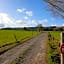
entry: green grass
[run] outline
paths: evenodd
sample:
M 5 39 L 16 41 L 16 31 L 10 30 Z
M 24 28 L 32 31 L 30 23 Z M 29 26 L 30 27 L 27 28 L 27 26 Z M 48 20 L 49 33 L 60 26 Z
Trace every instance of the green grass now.
M 48 32 L 52 35 L 49 37 L 48 35 L 48 55 L 47 53 L 48 57 L 48 61 L 49 63 L 47 64 L 60 64 L 56 62 L 60 61 L 59 60 L 60 56 L 60 49 L 59 45 L 60 41 L 60 32 L 56 31 L 58 32 Z M 57 55 L 58 55 L 58 56 L 57 57 Z
M 62 32 L 56 31 L 52 32 L 50 32 L 53 37 L 55 37 L 55 39 L 60 40 L 60 33 Z
M 33 31 L 28 31 L 16 30 L 0 30 L 0 47 L 6 44 L 15 43 L 16 43 L 16 40 L 17 39 L 19 41 L 21 41 L 27 38 L 33 37 L 32 36 L 33 34 L 33 36 L 37 35 L 37 32 L 35 31 L 31 32 Z M 17 38 L 15 40 L 14 34 L 16 37 Z

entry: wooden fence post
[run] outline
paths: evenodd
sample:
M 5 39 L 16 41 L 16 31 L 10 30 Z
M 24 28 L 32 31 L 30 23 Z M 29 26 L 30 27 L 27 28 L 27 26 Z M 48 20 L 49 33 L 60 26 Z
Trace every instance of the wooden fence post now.
M 60 42 L 61 53 L 60 52 L 61 56 L 61 64 L 64 64 L 64 33 L 61 32 L 61 44 Z

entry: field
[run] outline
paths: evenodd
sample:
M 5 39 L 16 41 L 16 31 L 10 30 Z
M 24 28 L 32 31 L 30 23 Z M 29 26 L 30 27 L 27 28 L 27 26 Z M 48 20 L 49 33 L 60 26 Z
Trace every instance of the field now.
M 48 54 L 48 59 L 49 63 L 47 64 L 60 64 L 60 45 L 59 47 L 60 41 L 60 32 L 55 31 L 57 32 L 52 32 L 48 33 L 48 52 L 47 56 Z
M 16 30 L 0 30 L 0 47 L 10 44 L 13 44 L 17 42 L 15 41 L 22 41 L 23 40 L 31 37 L 37 35 L 37 32 L 35 31 L 31 32 L 33 31 L 28 31 Z

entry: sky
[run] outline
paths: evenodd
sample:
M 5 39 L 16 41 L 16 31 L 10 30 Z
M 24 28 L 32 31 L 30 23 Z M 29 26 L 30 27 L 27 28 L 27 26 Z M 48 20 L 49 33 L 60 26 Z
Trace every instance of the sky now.
M 0 0 L 0 28 L 9 27 L 13 27 L 11 28 L 16 27 L 33 27 L 39 25 L 37 24 L 42 24 L 42 26 L 64 26 L 64 20 L 62 18 L 58 17 L 54 17 L 51 13 L 51 12 L 47 10 L 48 6 L 47 3 L 46 3 L 42 0 Z

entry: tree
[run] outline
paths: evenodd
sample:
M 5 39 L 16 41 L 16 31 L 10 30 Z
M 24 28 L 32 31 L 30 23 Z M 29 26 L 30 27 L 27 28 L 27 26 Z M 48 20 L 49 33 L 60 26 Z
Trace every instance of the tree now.
M 39 32 L 43 30 L 43 28 L 42 24 L 38 24 L 37 27 L 37 29 Z
M 30 29 L 31 28 L 25 27 L 24 26 L 24 30 L 29 31 Z
M 64 0 L 43 0 L 48 3 L 51 11 L 55 14 L 57 15 L 57 14 L 61 16 L 63 19 L 64 17 Z

